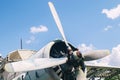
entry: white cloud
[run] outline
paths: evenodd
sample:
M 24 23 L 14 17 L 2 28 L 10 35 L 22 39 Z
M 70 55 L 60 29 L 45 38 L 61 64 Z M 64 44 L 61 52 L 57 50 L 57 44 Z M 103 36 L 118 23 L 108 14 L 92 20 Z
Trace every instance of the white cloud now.
M 49 29 L 45 26 L 41 25 L 37 27 L 35 26 L 31 27 L 30 29 L 30 33 L 35 34 L 42 32 L 47 32 L 48 30 Z M 34 35 L 30 36 L 30 37 L 27 41 L 26 39 L 26 44 L 30 44 L 34 42 L 36 38 L 35 39 L 35 35 Z
M 109 10 L 108 9 L 104 9 L 103 8 L 102 13 L 107 15 L 107 17 L 111 19 L 115 19 L 119 17 L 120 17 L 120 3 L 118 6 Z
M 83 43 L 83 44 L 78 45 L 78 49 L 82 52 L 90 51 L 95 49 L 95 48 L 92 44 L 88 45 L 87 45 Z
M 120 43 L 119 45 L 115 47 L 112 49 L 112 53 L 109 58 L 110 58 L 109 64 L 112 65 L 116 66 L 120 66 Z
M 37 27 L 35 26 L 31 27 L 30 30 L 31 33 L 34 34 L 42 32 L 47 32 L 48 30 L 49 29 L 45 26 L 41 25 Z
M 112 26 L 108 26 L 104 28 L 104 31 L 107 31 L 113 28 Z
M 31 44 L 33 41 L 34 43 L 35 37 L 33 36 L 31 36 L 29 40 L 26 41 L 26 44 Z

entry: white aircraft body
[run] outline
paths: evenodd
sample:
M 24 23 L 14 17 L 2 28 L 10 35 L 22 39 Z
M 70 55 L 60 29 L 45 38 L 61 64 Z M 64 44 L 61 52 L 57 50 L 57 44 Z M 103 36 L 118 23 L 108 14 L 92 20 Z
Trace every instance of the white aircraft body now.
M 10 52 L 6 58 L 2 60 L 1 59 L 0 74 L 0 80 L 87 80 L 87 72 L 90 71 L 91 66 L 92 67 L 97 68 L 112 68 L 119 69 L 119 67 L 107 66 L 102 66 L 87 64 L 84 62 L 87 61 L 96 60 L 104 57 L 110 54 L 109 50 L 97 50 L 91 51 L 84 53 L 81 54 L 80 51 L 71 44 L 69 43 L 68 42 L 65 36 L 61 23 L 56 11 L 52 2 L 48 2 L 48 3 L 54 19 L 61 34 L 63 38 L 63 40 L 56 40 L 52 41 L 45 46 L 37 52 L 38 51 L 29 50 L 25 50 L 23 49 Z M 87 70 L 88 67 L 88 71 Z

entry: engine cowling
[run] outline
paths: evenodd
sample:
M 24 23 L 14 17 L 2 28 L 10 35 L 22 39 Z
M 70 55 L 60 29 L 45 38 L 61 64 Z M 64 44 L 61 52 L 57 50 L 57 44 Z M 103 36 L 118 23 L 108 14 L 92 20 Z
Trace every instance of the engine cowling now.
M 64 41 L 60 40 L 55 40 L 51 42 L 44 48 L 44 57 L 48 57 L 55 58 L 67 57 L 68 55 L 68 50 L 66 45 Z M 48 71 L 53 74 L 51 74 L 51 75 L 58 79 L 58 78 L 62 78 L 63 80 L 63 73 L 65 68 L 72 68 L 65 64 L 62 65 L 59 65 L 48 69 L 47 71 Z M 73 51 L 78 50 L 74 47 L 73 47 L 69 42 L 69 44 Z
M 67 47 L 64 41 L 60 40 L 55 40 L 51 42 L 44 47 L 43 54 L 42 53 L 43 56 L 41 57 L 49 57 L 58 58 L 66 56 L 68 52 Z M 73 47 L 69 42 L 69 44 L 73 51 L 78 50 L 74 47 Z

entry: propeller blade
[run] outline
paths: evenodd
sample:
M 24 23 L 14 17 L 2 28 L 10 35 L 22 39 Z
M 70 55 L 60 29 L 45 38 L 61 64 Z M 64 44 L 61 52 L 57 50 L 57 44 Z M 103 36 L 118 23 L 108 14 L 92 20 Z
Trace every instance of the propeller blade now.
M 7 72 L 22 72 L 34 70 L 42 69 L 47 68 L 58 65 L 65 63 L 67 60 L 67 58 L 40 58 L 36 59 L 33 59 L 21 61 L 9 63 L 6 64 L 5 67 L 4 67 Z
M 48 2 L 48 4 L 50 8 L 52 14 L 57 26 L 64 40 L 67 47 L 70 48 L 70 46 L 69 46 L 65 36 L 61 22 L 55 8 L 52 2 Z
M 85 71 L 84 73 L 83 71 L 79 66 L 79 70 L 75 73 L 77 74 L 76 80 L 87 80 L 86 75 Z
M 84 56 L 84 60 L 87 61 L 96 60 L 107 56 L 111 53 L 110 52 L 109 50 L 92 50 L 94 51 L 90 51 L 82 54 Z

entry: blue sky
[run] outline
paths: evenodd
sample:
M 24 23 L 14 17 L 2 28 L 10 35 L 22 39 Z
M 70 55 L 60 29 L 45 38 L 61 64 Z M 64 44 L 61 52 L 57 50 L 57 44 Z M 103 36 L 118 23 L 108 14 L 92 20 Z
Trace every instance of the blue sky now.
M 82 44 L 86 45 L 87 46 L 93 46 L 97 49 L 110 49 L 112 52 L 112 49 L 120 44 L 120 35 L 119 37 L 120 31 L 120 0 L 70 0 L 51 0 L 52 3 L 53 2 L 61 20 L 64 30 L 66 36 L 68 41 L 77 47 Z M 50 0 L 0 0 L 0 38 L 0 53 L 4 56 L 5 56 L 10 52 L 12 51 L 20 48 L 20 40 L 22 37 L 23 41 L 23 48 L 28 49 L 38 50 L 49 42 L 55 39 L 61 39 L 61 36 L 57 28 L 52 16 L 49 8 L 48 3 Z

